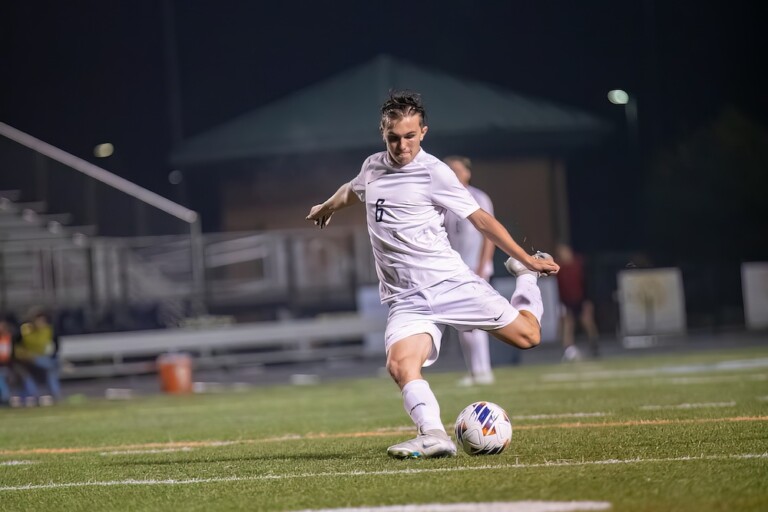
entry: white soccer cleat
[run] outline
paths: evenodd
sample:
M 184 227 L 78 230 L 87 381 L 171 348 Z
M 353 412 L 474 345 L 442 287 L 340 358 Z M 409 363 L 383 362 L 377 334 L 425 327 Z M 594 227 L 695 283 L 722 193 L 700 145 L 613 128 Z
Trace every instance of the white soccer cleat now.
M 546 276 L 547 274 L 542 273 L 529 269 L 519 261 L 509 256 L 505 263 L 505 267 L 509 273 L 517 277 L 524 275 L 531 275 L 538 278 Z M 537 251 L 532 258 L 545 260 L 548 259 L 552 259 L 552 256 L 543 252 Z
M 457 453 L 456 445 L 452 442 L 449 436 L 442 430 L 434 429 L 423 433 L 419 433 L 417 437 L 411 440 L 391 446 L 387 450 L 388 455 L 394 458 L 401 459 L 434 458 L 443 457 L 454 457 Z

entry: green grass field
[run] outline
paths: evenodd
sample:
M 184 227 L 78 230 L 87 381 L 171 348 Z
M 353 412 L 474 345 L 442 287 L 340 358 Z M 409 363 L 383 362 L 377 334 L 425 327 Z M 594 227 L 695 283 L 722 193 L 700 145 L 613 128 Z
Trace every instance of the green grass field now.
M 499 367 L 495 387 L 459 388 L 455 384 L 459 374 L 430 371 L 427 376 L 441 403 L 443 419 L 450 428 L 459 410 L 475 400 L 490 400 L 506 407 L 515 428 L 511 448 L 502 455 L 429 460 L 394 460 L 386 457 L 386 447 L 414 435 L 396 387 L 387 377 L 328 382 L 315 386 L 258 388 L 239 393 L 184 396 L 150 396 L 127 401 L 92 400 L 46 408 L 0 410 L 0 510 L 46 511 L 63 510 L 294 510 L 432 504 L 415 510 L 460 510 L 449 504 L 474 503 L 463 510 L 483 510 L 768 511 L 768 346 L 744 349 L 613 359 L 592 363 Z M 552 508 L 518 508 L 503 503 L 529 501 L 588 502 L 582 505 L 550 504 Z

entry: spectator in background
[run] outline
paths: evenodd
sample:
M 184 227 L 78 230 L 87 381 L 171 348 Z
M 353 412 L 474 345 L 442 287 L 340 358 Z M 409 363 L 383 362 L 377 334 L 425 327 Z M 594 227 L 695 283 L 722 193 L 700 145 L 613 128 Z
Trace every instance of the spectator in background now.
M 496 246 L 473 226 L 469 219 L 462 219 L 448 209 L 445 214 L 444 225 L 451 245 L 473 272 L 488 282 L 493 274 L 493 256 Z M 494 379 L 490 357 L 488 332 L 480 329 L 458 331 L 458 337 L 465 361 L 470 374 L 459 381 L 460 385 L 464 386 L 493 384 Z M 444 158 L 444 161 L 456 175 L 460 182 L 471 194 L 482 209 L 493 215 L 493 203 L 486 193 L 470 184 L 472 174 L 470 158 L 455 155 Z
M 10 381 L 11 373 L 10 368 L 13 349 L 13 332 L 9 324 L 4 318 L 0 318 L 0 405 L 6 405 L 10 403 L 11 396 L 10 387 Z
M 20 376 L 24 382 L 25 389 L 28 395 L 36 395 L 40 405 L 48 405 L 61 399 L 59 376 L 58 360 L 57 356 L 59 348 L 58 337 L 47 314 L 42 311 L 34 311 L 30 317 L 30 321 L 21 325 L 20 332 L 20 338 L 14 353 L 15 360 L 20 364 L 21 368 Z M 43 374 L 47 385 L 49 395 L 39 395 L 33 376 L 38 373 Z
M 594 317 L 594 304 L 588 299 L 586 294 L 584 264 L 583 258 L 574 252 L 569 245 L 562 243 L 556 247 L 555 260 L 560 266 L 560 270 L 557 276 L 558 287 L 561 304 L 561 333 L 564 352 L 563 361 L 573 361 L 581 359 L 582 355 L 575 343 L 576 321 L 578 320 L 588 338 L 592 356 L 596 358 L 599 354 L 598 341 L 598 332 Z

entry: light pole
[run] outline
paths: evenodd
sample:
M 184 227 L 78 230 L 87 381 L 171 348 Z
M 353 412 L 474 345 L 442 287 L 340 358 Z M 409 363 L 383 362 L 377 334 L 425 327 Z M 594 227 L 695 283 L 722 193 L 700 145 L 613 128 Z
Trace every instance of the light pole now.
M 624 109 L 625 119 L 627 127 L 628 138 L 631 150 L 636 156 L 639 152 L 638 112 L 636 99 L 625 91 L 620 89 L 609 90 L 607 97 L 610 103 L 617 105 L 623 105 Z
M 634 233 L 642 232 L 642 191 L 644 187 L 642 172 L 643 167 L 638 128 L 638 115 L 636 99 L 624 90 L 615 89 L 608 92 L 607 97 L 612 104 L 623 106 L 626 126 L 627 145 L 626 151 L 622 151 L 626 164 L 626 168 L 623 176 L 617 180 L 623 187 L 623 191 L 624 202 L 622 203 L 624 215 L 626 216 L 627 226 L 635 226 Z M 637 237 L 633 243 L 637 243 Z

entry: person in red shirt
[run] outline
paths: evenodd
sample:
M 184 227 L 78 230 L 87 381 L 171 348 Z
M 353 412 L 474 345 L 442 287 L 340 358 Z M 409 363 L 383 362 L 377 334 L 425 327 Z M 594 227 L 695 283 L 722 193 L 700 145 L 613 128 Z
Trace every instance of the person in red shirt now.
M 9 404 L 11 398 L 9 385 L 8 381 L 10 376 L 10 367 L 12 355 L 13 333 L 9 324 L 4 318 L 0 318 L 0 405 Z
M 587 297 L 585 287 L 584 264 L 583 258 L 574 252 L 569 245 L 560 243 L 557 247 L 555 253 L 555 260 L 560 266 L 560 270 L 557 276 L 558 289 L 561 303 L 561 332 L 564 351 L 563 360 L 570 361 L 581 359 L 581 353 L 575 344 L 576 321 L 578 320 L 588 338 L 592 355 L 596 357 L 599 355 L 598 344 L 598 331 L 594 317 L 594 305 Z

